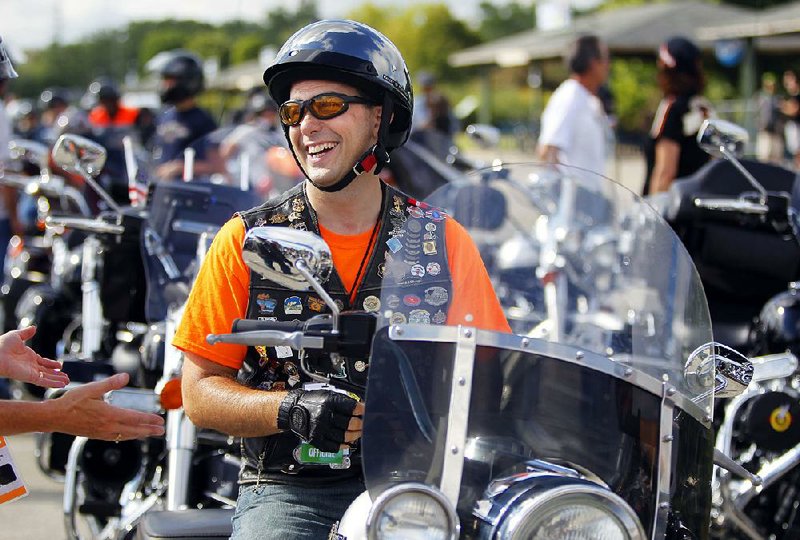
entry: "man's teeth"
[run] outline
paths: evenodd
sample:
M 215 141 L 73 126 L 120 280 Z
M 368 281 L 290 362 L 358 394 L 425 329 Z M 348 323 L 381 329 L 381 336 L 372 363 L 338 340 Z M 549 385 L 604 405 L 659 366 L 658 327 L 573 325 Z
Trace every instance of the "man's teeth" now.
M 314 145 L 308 146 L 308 154 L 317 154 L 334 148 L 337 145 L 334 143 L 323 143 L 325 144 Z

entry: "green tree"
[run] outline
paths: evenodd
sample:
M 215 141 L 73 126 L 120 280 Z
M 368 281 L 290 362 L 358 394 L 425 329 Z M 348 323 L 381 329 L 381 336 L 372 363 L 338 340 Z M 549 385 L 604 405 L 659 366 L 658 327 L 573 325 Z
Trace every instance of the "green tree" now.
M 267 13 L 265 27 L 265 36 L 268 36 L 267 43 L 277 46 L 281 45 L 295 32 L 304 26 L 319 19 L 317 7 L 315 0 L 300 0 L 298 7 L 295 11 L 290 11 L 286 8 L 280 7 Z
M 261 35 L 253 34 L 245 34 L 235 40 L 230 48 L 230 63 L 235 64 L 251 60 L 257 59 L 262 48 L 267 44 L 265 40 Z
M 481 40 L 488 41 L 535 28 L 536 24 L 536 7 L 534 2 L 529 5 L 520 4 L 517 0 L 513 0 L 505 4 L 499 4 L 483 0 L 480 4 L 480 23 L 478 30 Z
M 223 31 L 219 30 L 207 31 L 209 32 L 198 33 L 190 37 L 185 43 L 184 47 L 189 50 L 193 51 L 201 57 L 206 59 L 213 58 L 217 58 L 221 67 L 226 67 L 229 62 L 229 58 L 230 40 Z
M 444 79 L 453 79 L 462 78 L 465 73 L 453 69 L 447 62 L 447 57 L 450 53 L 479 43 L 481 39 L 464 22 L 454 17 L 447 6 L 442 3 L 415 4 L 397 12 L 390 13 L 385 9 L 369 3 L 361 6 L 356 12 L 351 13 L 350 17 L 365 23 L 380 31 L 396 44 L 403 56 L 412 75 L 421 70 L 429 71 Z

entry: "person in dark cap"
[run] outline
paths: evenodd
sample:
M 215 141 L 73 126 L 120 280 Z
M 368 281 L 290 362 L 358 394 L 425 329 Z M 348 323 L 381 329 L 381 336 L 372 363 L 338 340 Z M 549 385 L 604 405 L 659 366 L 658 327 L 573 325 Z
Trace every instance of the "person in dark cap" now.
M 704 120 L 714 114 L 711 105 L 702 95 L 705 85 L 701 51 L 693 42 L 681 35 L 669 39 L 660 45 L 657 55 L 657 81 L 664 96 L 659 105 L 654 118 L 645 152 L 647 167 L 647 174 L 643 190 L 644 195 L 666 191 L 674 179 L 691 174 L 707 162 L 710 158 L 696 143 L 696 135 Z

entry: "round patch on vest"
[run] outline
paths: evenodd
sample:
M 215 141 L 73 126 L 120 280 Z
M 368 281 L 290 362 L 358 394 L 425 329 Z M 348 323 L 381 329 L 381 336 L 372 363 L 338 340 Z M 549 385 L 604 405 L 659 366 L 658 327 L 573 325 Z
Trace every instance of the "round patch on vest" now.
M 425 302 L 430 305 L 435 306 L 440 306 L 444 304 L 449 300 L 449 296 L 448 292 L 445 288 L 441 287 L 431 287 L 425 290 Z
M 409 323 L 414 324 L 430 324 L 431 319 L 430 314 L 427 310 L 416 309 L 411 311 L 408 318 Z
M 380 308 L 381 304 L 380 300 L 376 296 L 370 295 L 365 298 L 363 302 L 363 307 L 365 311 L 370 312 L 377 312 Z

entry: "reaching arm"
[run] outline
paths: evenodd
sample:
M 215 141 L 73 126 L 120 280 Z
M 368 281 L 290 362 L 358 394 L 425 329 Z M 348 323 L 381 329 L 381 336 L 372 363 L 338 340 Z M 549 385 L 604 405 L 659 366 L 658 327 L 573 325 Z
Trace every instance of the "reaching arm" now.
M 69 381 L 68 375 L 60 371 L 61 367 L 59 362 L 44 358 L 25 345 L 24 341 L 33 337 L 36 332 L 36 327 L 30 326 L 23 329 L 10 331 L 0 336 L 0 376 L 44 387 L 63 388 Z
M 164 420 L 159 415 L 124 409 L 110 405 L 102 399 L 106 392 L 123 388 L 128 382 L 128 374 L 119 374 L 100 381 L 86 384 L 68 391 L 60 398 L 38 402 L 0 401 L 0 435 L 11 435 L 30 432 L 58 432 L 104 440 L 125 440 L 151 436 L 158 436 L 164 433 Z
M 559 156 L 560 149 L 556 146 L 545 144 L 539 146 L 537 150 L 537 158 L 542 161 L 548 163 L 559 163 L 558 155 Z

